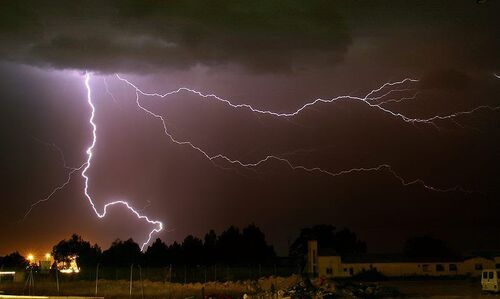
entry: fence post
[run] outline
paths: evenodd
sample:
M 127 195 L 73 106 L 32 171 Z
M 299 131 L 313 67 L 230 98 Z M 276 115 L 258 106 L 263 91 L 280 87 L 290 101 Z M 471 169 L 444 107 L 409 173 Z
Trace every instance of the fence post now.
M 31 270 L 31 278 L 33 290 L 33 297 L 35 294 L 35 282 L 32 269 Z
M 186 284 L 187 280 L 187 265 L 184 265 L 184 284 Z
M 56 279 L 56 283 L 57 293 L 59 296 L 60 292 L 60 287 L 58 275 L 59 271 L 57 267 L 57 265 L 55 271 Z
M 138 268 L 139 266 L 139 273 L 141 284 L 141 298 L 144 299 L 144 288 L 142 276 L 142 268 L 139 264 Z
M 172 281 L 172 264 L 170 264 L 169 269 L 169 280 L 171 284 Z
M 99 263 L 97 263 L 96 270 L 96 277 L 95 292 L 96 297 L 98 294 L 98 287 L 99 271 Z
M 205 264 L 204 271 L 204 280 L 206 284 L 207 282 L 207 267 Z
M 215 263 L 214 268 L 214 281 L 217 281 L 217 266 Z
M 129 293 L 130 297 L 132 296 L 132 292 L 133 276 L 133 264 L 131 264 L 130 273 L 130 280 Z
M 30 272 L 29 270 L 28 278 L 26 282 L 25 287 L 28 286 L 28 295 L 30 296 L 35 295 L 35 289 L 33 273 L 32 266 L 30 266 Z M 23 292 L 24 294 L 24 289 Z M 33 294 L 32 292 L 33 289 Z

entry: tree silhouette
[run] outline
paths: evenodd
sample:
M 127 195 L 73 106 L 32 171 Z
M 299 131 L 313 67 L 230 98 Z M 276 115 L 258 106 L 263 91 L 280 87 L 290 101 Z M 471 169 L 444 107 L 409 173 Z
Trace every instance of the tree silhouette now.
M 252 224 L 247 227 L 243 229 L 242 233 L 243 247 L 242 254 L 245 262 L 252 263 L 262 262 L 268 260 L 275 258 L 274 250 L 272 246 L 267 245 L 264 233 L 256 226 Z
M 181 246 L 184 257 L 184 264 L 197 265 L 203 262 L 203 249 L 204 249 L 202 240 L 191 235 L 188 235 L 184 240 Z
M 310 228 L 306 228 L 302 229 L 300 235 L 292 244 L 289 249 L 290 256 L 295 257 L 304 257 L 307 252 L 307 241 L 312 240 L 317 240 L 319 248 L 327 248 L 336 251 L 339 255 L 343 255 L 355 253 L 362 253 L 366 252 L 366 244 L 358 239 L 356 234 L 345 228 L 337 232 L 335 227 L 331 225 L 316 225 Z
M 214 230 L 210 230 L 207 234 L 205 234 L 203 247 L 204 245 L 204 260 L 206 264 L 212 264 L 216 262 L 219 257 L 217 253 L 217 236 Z
M 228 264 L 234 264 L 238 263 L 241 259 L 241 253 L 243 248 L 242 243 L 242 237 L 240 233 L 238 228 L 234 226 L 230 226 L 227 230 L 223 231 L 218 238 L 216 247 L 220 257 L 219 261 L 224 262 Z
M 109 266 L 127 266 L 133 264 L 138 264 L 142 263 L 142 253 L 138 244 L 131 239 L 124 241 L 117 239 L 111 245 L 108 249 L 103 252 L 103 264 Z
M 149 266 L 167 266 L 170 262 L 170 256 L 169 247 L 160 239 L 158 238 L 149 246 L 144 254 L 144 259 L 145 263 Z
M 20 254 L 17 251 L 0 258 L 0 267 L 16 269 L 22 269 L 27 267 L 28 265 L 28 261 Z
M 60 262 L 69 262 L 71 257 L 76 256 L 77 258 L 76 260 L 78 265 L 83 267 L 92 266 L 96 265 L 100 260 L 101 256 L 101 251 L 100 247 L 96 244 L 91 246 L 90 242 L 82 240 L 82 237 L 74 233 L 68 240 L 63 240 L 53 247 L 52 252 L 55 261 Z
M 214 230 L 210 230 L 203 239 L 190 235 L 185 238 L 181 244 L 174 242 L 170 246 L 166 244 L 159 238 L 149 245 L 145 253 L 141 252 L 138 244 L 131 239 L 124 241 L 118 239 L 114 241 L 108 249 L 101 253 L 100 249 L 97 245 L 91 246 L 89 242 L 85 241 L 79 236 L 75 234 L 68 240 L 61 240 L 53 249 L 53 254 L 56 260 L 69 262 L 69 257 L 78 256 L 77 263 L 83 266 L 93 265 L 100 261 L 105 266 L 125 266 L 144 263 L 151 267 L 163 267 L 169 265 L 212 265 L 218 263 L 232 265 L 239 264 L 244 265 L 269 262 L 276 257 L 273 247 L 267 244 L 264 233 L 253 224 L 246 227 L 241 232 L 236 226 L 231 226 L 218 236 Z
M 184 263 L 184 256 L 182 250 L 182 248 L 180 244 L 176 242 L 173 243 L 173 244 L 169 246 L 169 250 L 171 258 L 171 263 L 175 265 L 182 264 Z

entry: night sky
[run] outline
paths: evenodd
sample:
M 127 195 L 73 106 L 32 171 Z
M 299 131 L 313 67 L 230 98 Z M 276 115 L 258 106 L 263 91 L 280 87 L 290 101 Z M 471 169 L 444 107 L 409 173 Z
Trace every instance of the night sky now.
M 183 92 L 164 98 L 141 96 L 142 105 L 165 118 L 169 132 L 179 140 L 188 140 L 211 155 L 222 154 L 249 164 L 272 154 L 309 168 L 317 167 L 335 173 L 354 168 L 368 168 L 386 164 L 408 181 L 422 179 L 427 185 L 442 189 L 458 186 L 465 191 L 438 192 L 424 188 L 422 184 L 404 186 L 386 169 L 335 176 L 292 169 L 285 163 L 273 160 L 248 169 L 222 160 L 210 161 L 191 147 L 175 144 L 164 135 L 162 123 L 137 107 L 135 90 L 117 78 L 115 73 L 129 80 L 145 91 L 162 93 L 187 87 L 264 110 L 288 113 L 317 98 L 329 99 L 341 95 L 362 96 L 385 83 L 415 77 L 419 82 L 405 84 L 384 99 L 416 98 L 386 103 L 383 107 L 411 118 L 430 119 L 486 105 L 492 108 L 500 106 L 500 47 L 500 1 L 281 1 L 275 0 L 155 1 L 0 1 L 0 182 L 0 255 L 19 249 L 21 253 L 50 251 L 52 245 L 74 232 L 106 248 L 116 237 L 144 241 L 152 226 L 138 219 L 124 207 L 114 206 L 103 220 L 96 217 L 84 195 L 81 171 L 76 173 L 69 184 L 22 219 L 32 203 L 42 199 L 67 180 L 68 173 L 59 150 L 70 168 L 82 165 L 92 139 L 84 77 L 88 71 L 96 111 L 97 141 L 90 169 L 90 191 L 99 211 L 107 201 L 126 199 L 145 216 L 164 222 L 165 229 L 156 235 L 169 243 L 191 234 L 202 237 L 210 228 L 220 232 L 232 224 L 242 227 L 253 222 L 262 229 L 280 254 L 286 254 L 287 244 L 295 238 L 302 227 L 323 223 L 352 228 L 368 245 L 369 252 L 397 252 L 406 238 L 427 233 L 441 238 L 459 250 L 500 248 L 500 109 L 482 109 L 432 123 L 410 123 L 358 101 L 344 100 L 310 106 L 295 117 L 277 117 L 229 107 L 223 103 Z

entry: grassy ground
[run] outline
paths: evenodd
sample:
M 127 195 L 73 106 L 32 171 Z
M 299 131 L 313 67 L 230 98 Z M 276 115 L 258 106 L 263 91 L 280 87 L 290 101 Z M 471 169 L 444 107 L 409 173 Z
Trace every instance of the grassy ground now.
M 484 294 L 481 290 L 481 285 L 479 281 L 475 280 L 422 280 L 418 281 L 389 281 L 381 282 L 380 285 L 397 288 L 402 294 L 408 297 L 417 298 L 479 298 L 477 297 L 486 298 L 500 298 L 500 296 L 496 296 L 492 294 Z
M 301 279 L 296 276 L 286 278 L 265 278 L 258 281 L 230 282 L 223 283 L 217 282 L 185 284 L 144 281 L 142 286 L 140 281 L 133 281 L 132 298 L 142 298 L 142 291 L 145 298 L 165 298 L 169 299 L 188 298 L 202 298 L 202 287 L 205 295 L 223 295 L 235 298 L 241 298 L 243 294 L 256 294 L 263 291 L 269 291 L 274 286 L 276 290 L 289 288 Z M 469 298 L 492 298 L 499 299 L 500 296 L 481 293 L 480 281 L 462 280 L 422 280 L 418 281 L 385 281 L 378 284 L 398 289 L 404 298 L 458 298 L 462 299 Z M 129 282 L 125 280 L 99 280 L 98 295 L 107 298 L 129 298 Z M 95 282 L 91 281 L 74 280 L 61 282 L 59 295 L 95 296 Z M 56 282 L 51 280 L 35 281 L 35 295 L 57 295 Z M 0 286 L 0 290 L 8 294 L 27 294 L 24 283 L 2 282 Z
M 132 297 L 137 298 L 142 298 L 142 292 L 145 298 L 166 298 L 171 299 L 195 297 L 196 298 L 202 298 L 202 288 L 205 295 L 221 294 L 235 298 L 240 298 L 245 294 L 254 294 L 260 291 L 270 290 L 272 284 L 277 289 L 290 287 L 300 279 L 295 276 L 287 278 L 265 278 L 258 281 L 228 282 L 223 283 L 219 282 L 199 283 L 185 284 L 144 281 L 142 284 L 140 281 L 134 281 L 132 288 Z M 103 296 L 106 298 L 122 298 L 129 297 L 130 288 L 129 281 L 121 280 L 99 280 L 98 289 L 98 296 Z M 60 287 L 59 295 L 64 296 L 95 296 L 95 281 L 74 280 L 61 282 Z M 41 281 L 35 281 L 35 295 L 58 295 L 56 282 L 51 280 L 43 280 Z M 28 294 L 28 290 L 23 283 L 3 282 L 0 286 L 0 291 L 4 291 L 5 294 Z

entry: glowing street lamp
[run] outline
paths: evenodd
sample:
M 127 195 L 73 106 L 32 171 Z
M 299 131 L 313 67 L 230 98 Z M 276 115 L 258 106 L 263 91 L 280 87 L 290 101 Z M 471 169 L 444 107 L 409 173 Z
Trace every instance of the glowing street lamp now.
M 34 261 L 34 255 L 32 254 L 28 254 L 27 258 L 30 264 L 32 264 Z

